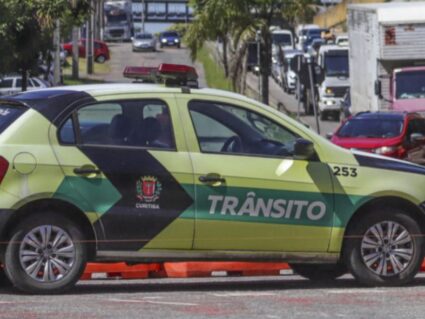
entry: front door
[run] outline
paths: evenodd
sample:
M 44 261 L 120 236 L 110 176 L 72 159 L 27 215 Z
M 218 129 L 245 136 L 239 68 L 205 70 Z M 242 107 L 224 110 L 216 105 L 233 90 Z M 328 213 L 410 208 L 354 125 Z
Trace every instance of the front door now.
M 300 136 L 289 129 L 264 115 L 243 107 L 220 102 L 196 100 L 188 103 L 189 115 L 193 124 L 190 134 L 195 136 L 193 144 L 199 145 L 192 155 L 196 184 L 196 204 L 195 249 L 206 250 L 235 250 L 305 252 L 327 252 L 331 233 L 333 217 L 333 201 L 331 177 L 329 167 L 317 158 L 310 160 L 297 160 L 293 155 L 295 142 Z
M 59 129 L 59 145 L 54 148 L 66 175 L 63 187 L 69 187 L 69 192 L 63 191 L 62 194 L 78 194 L 74 200 L 88 211 L 95 214 L 92 218 L 95 227 L 102 230 L 104 237 L 99 243 L 99 249 L 106 251 L 139 251 L 143 249 L 192 249 L 194 222 L 192 169 L 188 153 L 183 150 L 185 143 L 181 139 L 179 119 L 169 106 L 174 100 L 138 99 L 95 103 L 79 108 Z

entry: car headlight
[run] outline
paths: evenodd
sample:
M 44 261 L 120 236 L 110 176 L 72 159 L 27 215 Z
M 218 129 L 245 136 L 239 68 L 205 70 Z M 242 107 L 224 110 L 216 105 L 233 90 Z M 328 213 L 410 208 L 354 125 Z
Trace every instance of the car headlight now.
M 372 150 L 372 152 L 381 155 L 386 155 L 394 153 L 402 149 L 402 146 L 400 145 L 396 145 L 394 146 L 385 146 L 377 148 Z
M 166 43 L 167 41 L 165 38 L 161 40 L 162 43 Z
M 325 95 L 328 96 L 334 96 L 334 93 L 332 88 L 326 88 L 325 91 Z
M 174 42 L 177 43 L 179 42 L 179 39 L 174 39 Z

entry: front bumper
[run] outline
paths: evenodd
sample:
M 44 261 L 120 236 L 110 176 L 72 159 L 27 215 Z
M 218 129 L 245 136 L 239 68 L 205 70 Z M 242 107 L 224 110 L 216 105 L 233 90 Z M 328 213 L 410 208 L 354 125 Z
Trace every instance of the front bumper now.
M 342 99 L 343 98 L 339 98 L 325 97 L 320 99 L 318 104 L 320 111 L 340 111 L 340 106 Z

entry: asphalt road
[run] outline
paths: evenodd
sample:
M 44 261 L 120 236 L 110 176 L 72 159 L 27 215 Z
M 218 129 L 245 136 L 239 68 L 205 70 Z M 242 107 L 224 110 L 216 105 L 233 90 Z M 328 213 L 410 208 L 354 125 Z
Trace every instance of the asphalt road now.
M 190 65 L 195 66 L 199 76 L 199 82 L 200 86 L 204 87 L 206 86 L 204 78 L 204 74 L 202 65 L 192 62 L 188 50 L 185 48 L 178 49 L 175 47 L 166 47 L 162 49 L 158 48 L 156 52 L 147 51 L 145 52 L 132 52 L 131 43 L 107 43 L 111 52 L 111 60 L 107 62 L 110 67 L 111 71 L 109 74 L 100 76 L 95 75 L 91 77 L 96 78 L 100 78 L 108 82 L 132 82 L 132 79 L 123 78 L 123 73 L 125 66 L 151 66 L 156 67 L 163 63 L 169 63 Z
M 0 288 L 0 319 L 33 319 L 58 318 L 71 319 L 82 318 L 86 319 L 107 318 L 115 319 L 134 318 L 179 318 L 190 319 L 194 318 L 245 319 L 255 318 L 270 319 L 307 319 L 336 318 L 365 319 L 376 318 L 381 319 L 424 318 L 425 306 L 425 277 L 419 277 L 409 287 L 395 288 L 365 288 L 360 286 L 348 275 L 336 281 L 319 284 L 291 275 L 275 277 L 246 277 L 224 278 L 182 279 L 154 279 L 130 281 L 102 280 L 80 282 L 72 291 L 64 295 L 50 296 L 29 296 L 17 293 L 10 289 Z

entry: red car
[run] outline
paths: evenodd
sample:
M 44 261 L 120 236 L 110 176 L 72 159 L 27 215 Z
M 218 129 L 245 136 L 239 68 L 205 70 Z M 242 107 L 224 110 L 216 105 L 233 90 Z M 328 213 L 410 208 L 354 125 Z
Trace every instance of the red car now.
M 101 41 L 95 40 L 94 41 L 94 57 L 95 61 L 99 63 L 103 63 L 108 60 L 110 59 L 110 54 L 109 49 L 106 43 Z M 78 43 L 79 49 L 79 57 L 83 57 L 83 59 L 86 55 L 86 39 L 82 38 Z M 73 54 L 72 53 L 72 42 L 64 43 L 63 47 L 66 52 L 68 56 Z
M 350 118 L 343 122 L 332 136 L 331 140 L 333 143 L 345 148 L 359 150 L 402 159 L 406 158 L 408 152 L 413 149 L 424 144 L 425 130 L 425 118 L 416 113 L 404 113 L 400 112 L 382 113 L 376 113 L 364 112 Z

